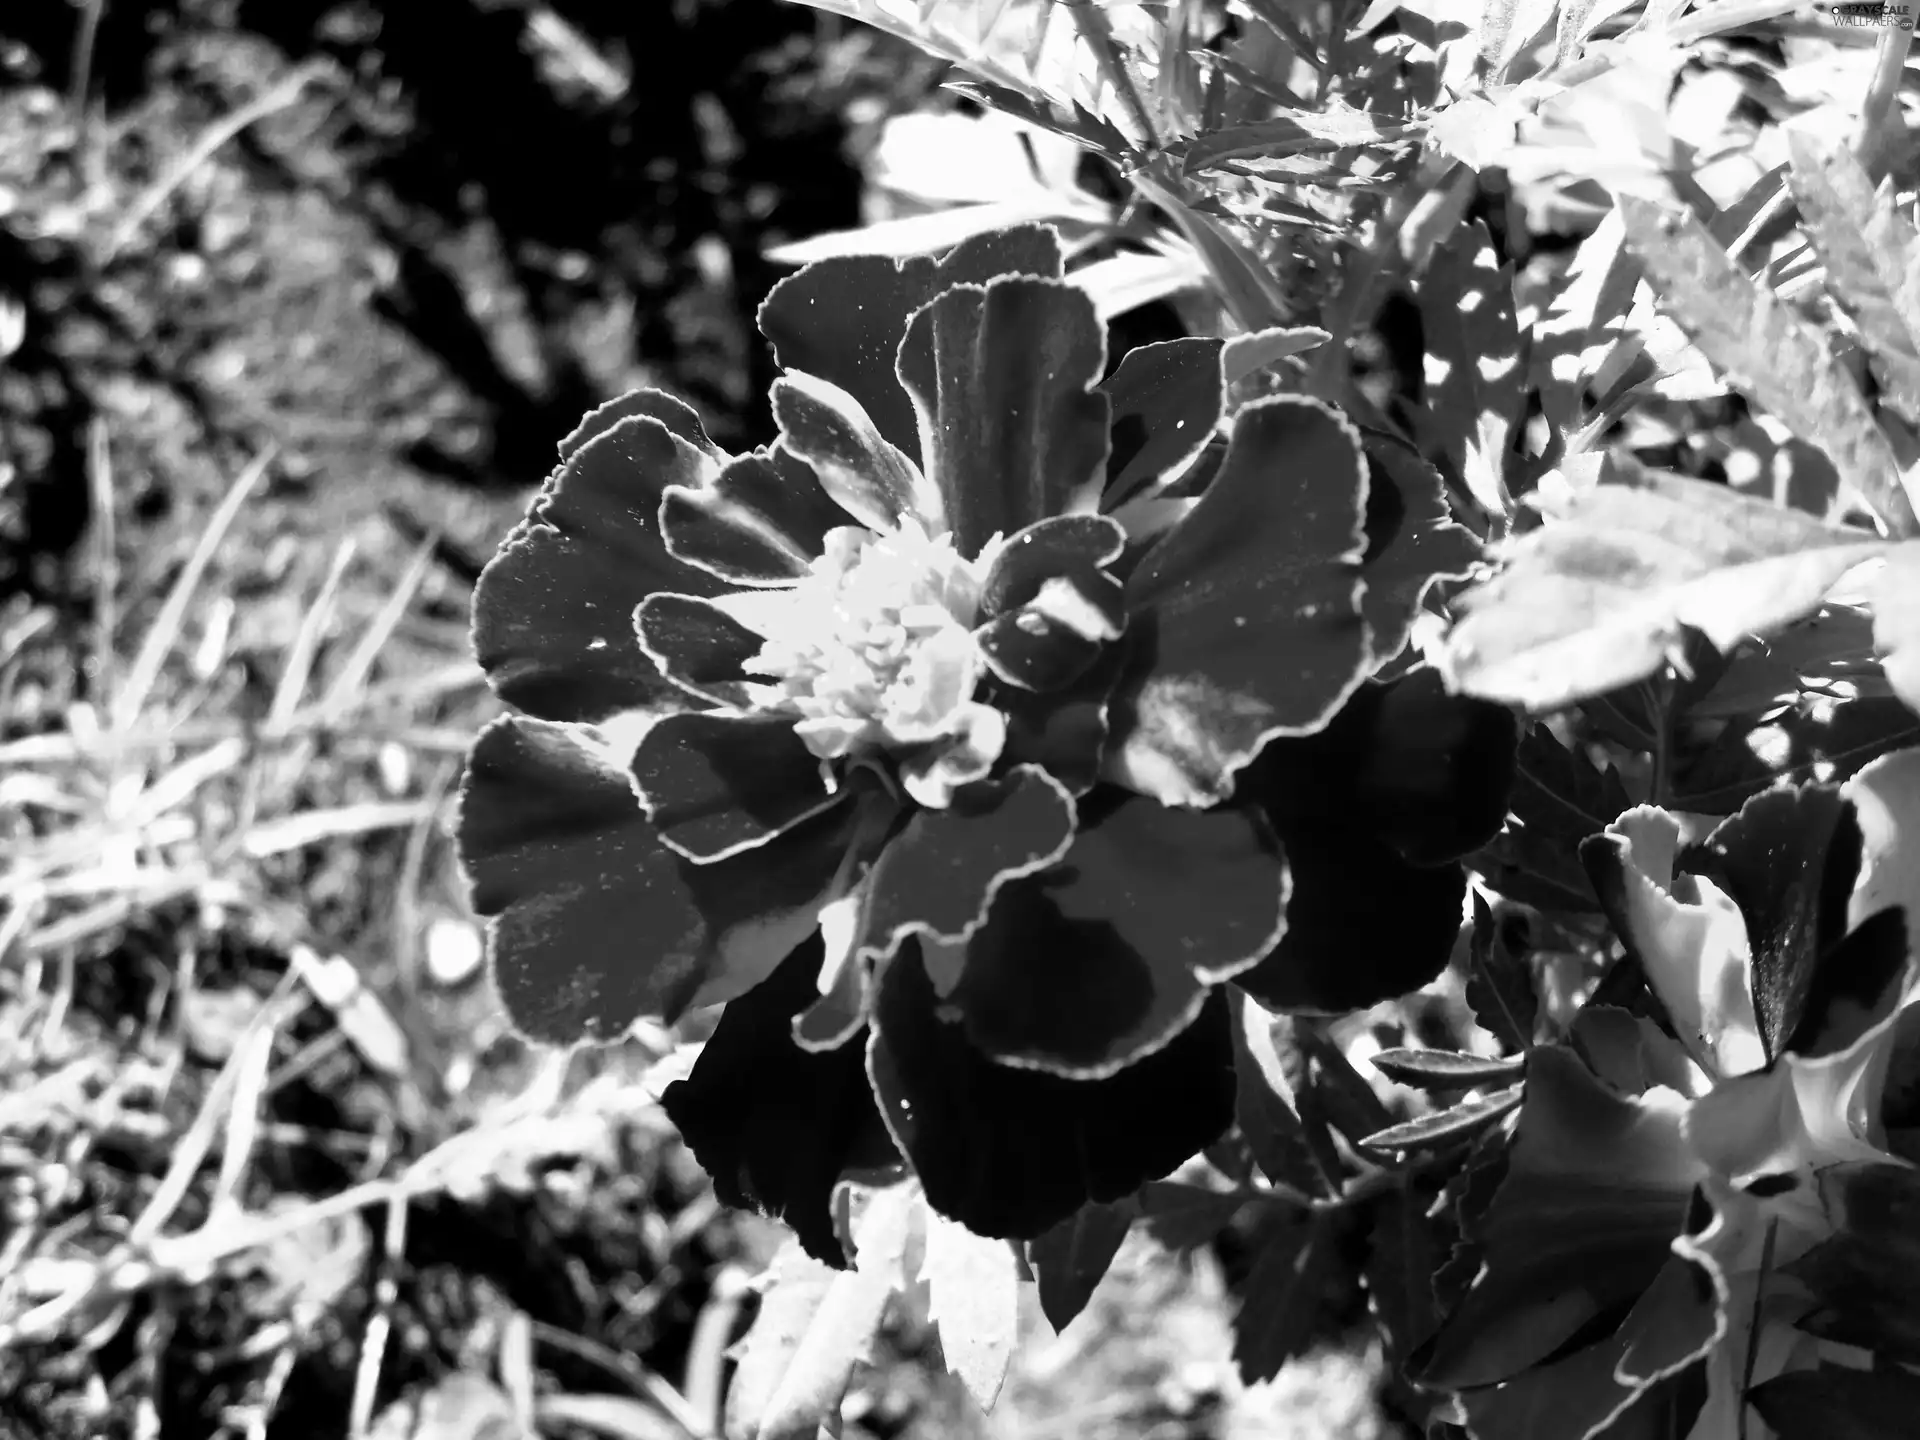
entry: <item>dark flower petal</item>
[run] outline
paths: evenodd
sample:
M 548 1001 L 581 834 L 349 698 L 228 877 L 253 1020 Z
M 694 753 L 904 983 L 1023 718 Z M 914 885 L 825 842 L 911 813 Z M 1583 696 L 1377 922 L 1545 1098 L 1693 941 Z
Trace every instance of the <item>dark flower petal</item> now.
M 1591 1074 L 1566 1046 L 1543 1046 L 1529 1053 L 1525 1100 L 1509 1155 L 1507 1174 L 1472 1238 L 1483 1259 L 1479 1277 L 1434 1338 L 1414 1358 L 1418 1383 L 1451 1390 L 1504 1382 L 1551 1358 L 1588 1326 L 1634 1307 L 1673 1261 L 1672 1242 L 1684 1232 L 1698 1168 L 1683 1137 L 1679 1112 L 1620 1095 Z
M 1220 471 L 1192 511 L 1148 555 L 1128 581 L 1132 663 L 1115 696 L 1108 774 L 1166 804 L 1205 806 L 1232 793 L 1234 773 L 1275 736 L 1309 734 L 1326 724 L 1366 675 L 1371 652 L 1360 609 L 1365 477 L 1357 435 L 1345 419 L 1315 400 L 1275 396 L 1242 409 Z
M 663 676 L 693 696 L 729 706 L 745 705 L 747 676 L 741 667 L 764 647 L 763 638 L 705 599 L 662 592 L 647 597 L 638 608 L 634 623 L 641 648 Z
M 1047 580 L 1105 568 L 1119 558 L 1127 544 L 1125 528 L 1108 517 L 1091 515 L 1068 515 L 1043 519 L 1014 534 L 991 566 L 982 587 L 981 606 L 984 616 L 996 616 L 1024 605 L 1036 597 Z
M 1755 1016 L 1769 1060 L 1779 1056 L 1797 1038 L 1823 963 L 1847 930 L 1849 901 L 1859 874 L 1864 842 L 1855 809 L 1836 787 L 1810 784 L 1757 794 L 1702 842 L 1681 855 L 1680 868 L 1713 879 L 1734 901 L 1743 915 L 1749 940 Z
M 1471 697 L 1448 693 L 1437 671 L 1424 667 L 1385 684 L 1367 683 L 1354 693 L 1324 730 L 1312 736 L 1279 739 L 1269 744 L 1236 781 L 1236 795 L 1260 803 L 1284 829 L 1329 825 L 1370 830 L 1415 865 L 1441 864 L 1473 853 L 1497 835 L 1505 822 L 1516 769 L 1518 722 L 1507 708 Z
M 627 775 L 560 727 L 510 716 L 487 727 L 473 746 L 462 791 L 457 834 L 475 912 L 488 918 L 494 981 L 517 1030 L 544 1043 L 612 1042 L 643 1017 L 673 1018 L 694 1003 L 717 1003 L 757 983 L 813 931 L 848 840 L 853 806 L 799 826 L 772 844 L 713 866 L 696 867 L 666 848 L 640 808 Z
M 1287 877 L 1276 840 L 1260 817 L 1242 810 L 1182 811 L 1110 790 L 1099 794 L 1060 864 L 1002 888 L 983 927 L 967 942 L 958 982 L 946 997 L 959 1008 L 973 1044 L 997 1060 L 1084 1079 L 1109 1075 L 1168 1042 L 1198 1014 L 1209 986 L 1243 971 L 1271 949 L 1285 925 Z
M 1365 524 L 1367 549 L 1362 571 L 1365 587 L 1361 608 L 1370 633 L 1375 666 L 1385 664 L 1403 651 L 1428 591 L 1438 580 L 1465 578 L 1485 552 L 1473 533 L 1453 520 L 1441 474 L 1411 449 L 1369 433 L 1367 451 L 1369 478 Z
M 704 1170 L 712 1177 L 718 1198 L 729 1206 L 754 1209 L 789 1225 L 809 1255 L 839 1269 L 847 1265 L 831 1213 L 833 1191 L 845 1173 L 896 1165 L 900 1159 L 880 1118 L 866 1075 L 863 1043 L 820 1054 L 801 1049 L 790 1034 L 794 1016 L 816 998 L 815 979 L 823 959 L 818 938 L 800 947 L 761 984 L 728 1004 L 688 1077 L 666 1087 L 662 1106 Z
M 937 529 L 939 505 L 908 456 L 880 435 L 854 396 L 829 382 L 798 372 L 791 372 L 774 382 L 771 396 L 774 415 L 781 432 L 781 448 L 811 466 L 822 489 L 852 518 L 872 530 L 896 529 L 903 517 L 913 517 Z
M 665 549 L 656 518 L 666 486 L 703 484 L 712 468 L 711 458 L 652 418 L 626 418 L 579 447 L 546 484 L 525 520 L 511 533 L 480 576 L 473 603 L 475 653 L 496 692 L 504 701 L 540 718 L 569 722 L 598 722 L 623 711 L 682 700 L 675 687 L 660 675 L 632 637 L 632 615 L 644 596 L 662 589 L 709 596 L 721 590 L 718 582 L 677 562 Z
M 1049 226 L 1023 225 L 971 237 L 941 258 L 913 257 L 900 261 L 878 256 L 841 257 L 812 263 L 775 285 L 758 312 L 759 329 L 772 343 L 780 366 L 826 379 L 856 396 L 883 438 L 918 460 L 919 434 L 911 404 L 896 377 L 896 356 L 910 316 L 944 289 L 958 283 L 983 283 L 1006 273 L 1060 277 L 1065 265 L 1057 234 Z
M 965 940 L 983 920 L 995 894 L 1010 881 L 1045 868 L 1064 855 L 1074 832 L 1074 802 L 1064 786 L 1036 766 L 1020 765 L 1000 779 L 962 787 L 946 809 L 919 809 L 885 848 L 869 876 L 860 929 L 862 949 L 875 958 L 891 954 L 909 935 L 917 933 L 945 941 Z
M 1103 484 L 1108 447 L 1109 401 L 1095 387 L 1104 367 L 1105 332 L 1088 295 L 1065 282 L 1007 275 L 984 286 L 955 286 L 914 314 L 900 348 L 899 379 L 912 399 L 921 429 L 922 469 L 939 495 L 959 553 L 972 558 L 993 535 L 1010 536 L 1049 516 L 1094 510 Z
M 1038 594 L 1014 612 L 1001 614 L 976 632 L 976 640 L 992 672 L 1005 682 L 1029 691 L 1048 692 L 1060 690 L 1085 673 L 1095 663 L 1104 647 L 1121 636 L 1125 628 L 1124 589 L 1120 582 L 1104 571 L 1087 567 L 1045 581 Z
M 709 486 L 668 489 L 661 510 L 661 523 L 669 553 L 732 586 L 775 586 L 788 584 L 806 574 L 813 559 L 822 553 L 827 530 L 850 523 L 850 517 L 834 503 L 806 463 L 778 448 L 732 459 Z
M 558 448 L 563 463 L 589 442 L 611 430 L 625 418 L 642 418 L 655 420 L 717 464 L 726 461 L 725 453 L 708 437 L 696 412 L 687 404 L 659 390 L 642 388 L 601 405 L 587 413 L 570 433 L 560 441 Z
M 1077 797 L 1095 785 L 1108 732 L 1108 697 L 1119 674 L 1122 646 L 1106 646 L 1096 657 L 1093 665 L 1062 689 L 1045 695 L 1000 682 L 990 674 L 981 697 L 1008 716 L 1008 737 L 1001 759 L 1008 764 L 1038 764 Z
M 1270 1009 L 1343 1013 L 1401 995 L 1432 982 L 1446 967 L 1461 925 L 1467 877 L 1461 866 L 1415 867 L 1373 834 L 1350 826 L 1288 824 L 1283 818 L 1276 824 L 1291 879 L 1285 933 L 1273 953 L 1236 978 L 1238 983 Z
M 669 716 L 652 725 L 640 740 L 631 768 L 639 798 L 666 846 L 698 863 L 710 863 L 766 843 L 800 821 L 846 800 L 848 789 L 830 790 L 820 762 L 794 733 L 792 715 L 691 713 Z
M 1136 347 L 1128 352 L 1099 388 L 1108 395 L 1112 406 L 1111 453 L 1108 460 L 1105 504 L 1110 508 L 1124 502 L 1153 481 L 1186 465 L 1208 441 L 1223 412 L 1226 395 L 1220 360 L 1223 342 L 1216 338 L 1188 337 Z
M 984 1236 L 1034 1238 L 1088 1203 L 1116 1201 L 1147 1181 L 1165 1176 L 1221 1135 L 1232 1121 L 1235 1089 L 1229 1014 L 1224 995 L 1211 995 L 1198 1017 L 1163 1048 L 1106 1080 L 1078 1080 L 996 1064 L 973 1047 L 960 1024 L 946 1021 L 916 944 L 909 944 L 877 972 L 868 1070 L 889 1131 L 915 1170 L 934 1209 Z

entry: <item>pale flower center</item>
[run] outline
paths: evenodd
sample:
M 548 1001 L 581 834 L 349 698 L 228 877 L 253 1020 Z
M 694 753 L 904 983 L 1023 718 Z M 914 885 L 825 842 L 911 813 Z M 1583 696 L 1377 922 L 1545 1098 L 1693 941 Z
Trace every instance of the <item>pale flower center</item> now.
M 983 583 L 998 543 L 972 562 L 959 555 L 948 536 L 930 537 L 910 519 L 886 534 L 848 525 L 828 532 L 823 553 L 792 589 L 725 596 L 725 608 L 765 638 L 765 645 L 743 668 L 772 682 L 752 689 L 757 705 L 796 713 L 795 730 L 813 754 L 825 760 L 872 752 L 915 752 L 917 762 L 906 775 L 907 787 L 922 803 L 944 805 L 951 786 L 931 771 L 946 772 L 951 784 L 985 775 L 1005 742 L 1005 717 L 972 698 L 986 665 L 973 635 Z

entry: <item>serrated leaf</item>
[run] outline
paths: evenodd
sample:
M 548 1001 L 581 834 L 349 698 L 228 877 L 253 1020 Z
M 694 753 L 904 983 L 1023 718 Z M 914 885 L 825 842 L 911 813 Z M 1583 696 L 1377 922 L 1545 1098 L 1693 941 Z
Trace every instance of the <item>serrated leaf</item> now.
M 1454 688 L 1544 712 L 1642 680 L 1664 666 L 1695 628 L 1723 652 L 1753 634 L 1764 635 L 1812 612 L 1846 571 L 1885 552 L 1886 545 L 1867 532 L 1836 527 L 1706 482 L 1651 471 L 1625 472 L 1631 483 L 1603 483 L 1576 496 L 1554 520 L 1516 542 L 1500 575 L 1458 597 L 1459 619 L 1435 661 Z
M 1471 1088 L 1485 1085 L 1510 1083 L 1521 1078 L 1525 1062 L 1519 1057 L 1488 1058 L 1467 1053 L 1441 1050 L 1389 1049 L 1377 1053 L 1370 1059 L 1374 1067 L 1396 1082 L 1425 1089 Z
M 1405 1367 L 1415 1350 L 1430 1336 L 1438 1321 L 1432 1278 L 1438 1261 L 1432 1226 L 1427 1218 L 1427 1191 L 1416 1192 L 1412 1176 L 1402 1176 L 1398 1184 L 1375 1200 L 1370 1208 L 1371 1231 L 1367 1257 L 1362 1273 L 1370 1309 L 1382 1336 L 1390 1363 L 1398 1370 Z
M 958 1375 L 982 1410 L 991 1410 L 1004 1382 L 1018 1339 L 1019 1281 L 1017 1253 L 1007 1241 L 978 1237 L 961 1225 L 930 1210 L 926 1214 L 926 1241 L 921 1277 L 930 1287 L 930 1316 L 937 1327 L 948 1370 Z
M 1220 1191 L 1184 1182 L 1162 1180 L 1144 1185 L 1137 1195 L 1143 1224 L 1154 1241 L 1170 1251 L 1186 1252 L 1212 1242 L 1248 1201 L 1246 1194 Z
M 1241 1304 L 1233 1323 L 1235 1338 L 1233 1356 L 1243 1381 L 1249 1385 L 1272 1379 L 1287 1361 L 1304 1352 L 1316 1338 L 1322 1292 L 1334 1258 L 1332 1211 L 1315 1211 L 1309 1220 L 1273 1234 L 1243 1286 Z
M 1087 1204 L 1076 1214 L 1028 1244 L 1028 1261 L 1037 1273 L 1039 1296 L 1044 1314 L 1057 1333 L 1064 1331 L 1086 1306 L 1124 1242 L 1140 1209 L 1136 1200 L 1132 1198 L 1109 1204 Z
M 1449 1108 L 1386 1128 L 1364 1138 L 1361 1142 L 1366 1148 L 1378 1151 L 1402 1151 L 1436 1149 L 1455 1144 L 1476 1135 L 1519 1106 L 1523 1097 L 1523 1087 L 1516 1085 L 1492 1094 L 1471 1099 Z
M 1876 376 L 1887 400 L 1910 420 L 1920 420 L 1920 268 L 1920 248 L 1913 229 L 1895 210 L 1891 196 L 1877 196 L 1870 178 L 1846 146 L 1823 147 L 1799 128 L 1785 130 L 1792 165 L 1787 178 L 1817 250 L 1826 265 L 1826 289 L 1854 319 L 1871 354 Z
M 1585 751 L 1568 750 L 1545 724 L 1534 724 L 1522 738 L 1517 755 L 1509 827 L 1488 846 L 1479 862 L 1490 886 L 1513 900 L 1547 910 L 1594 911 L 1597 907 L 1589 879 L 1576 858 L 1578 842 L 1601 831 L 1631 805 L 1631 799 L 1612 764 L 1601 770 Z
M 867 1358 L 892 1296 L 902 1288 L 902 1267 L 917 1197 L 909 1187 L 898 1186 L 875 1193 L 854 1229 L 859 1261 L 853 1270 L 835 1272 L 789 1245 L 775 1258 L 758 1317 L 738 1351 L 738 1367 L 727 1398 L 727 1433 L 759 1440 L 813 1440 L 822 1424 L 834 1420 L 855 1366 Z
M 1526 45 L 1550 23 L 1557 7 L 1556 0 L 1485 0 L 1478 31 L 1480 54 L 1488 64 L 1495 80 L 1501 78 Z
M 1677 214 L 1630 195 L 1618 201 L 1631 245 L 1641 258 L 1660 301 L 1714 366 L 1804 438 L 1826 449 L 1842 476 L 1896 533 L 1910 533 L 1916 521 L 1911 503 L 1898 482 L 1900 468 L 1887 438 L 1875 421 L 1856 384 L 1821 338 L 1769 289 L 1750 280 L 1692 213 Z
M 1226 159 L 1250 156 L 1273 156 L 1330 152 L 1353 147 L 1382 144 L 1400 138 L 1407 128 L 1386 118 L 1357 110 L 1340 108 L 1323 111 L 1300 110 L 1199 135 L 1174 152 L 1180 156 L 1187 174 L 1219 164 Z

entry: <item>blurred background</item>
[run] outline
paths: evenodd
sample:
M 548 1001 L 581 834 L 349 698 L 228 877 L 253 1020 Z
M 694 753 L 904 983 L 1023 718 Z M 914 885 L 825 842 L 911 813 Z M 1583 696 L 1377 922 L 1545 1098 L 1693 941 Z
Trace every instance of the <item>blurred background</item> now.
M 464 747 L 492 708 L 465 644 L 470 584 L 584 410 L 640 384 L 662 385 L 694 403 L 723 447 L 764 440 L 771 359 L 752 328 L 755 307 L 781 273 L 767 248 L 862 221 L 862 167 L 886 118 L 936 102 L 942 67 L 865 30 L 772 0 L 4 0 L 0 36 L 0 1436 L 682 1437 L 714 1433 L 732 1342 L 755 1313 L 748 1281 L 774 1249 L 769 1227 L 721 1212 L 651 1104 L 667 1034 L 592 1056 L 534 1056 L 506 1034 L 480 975 L 482 949 L 445 832 Z M 1374 1361 L 1343 1339 L 1365 1316 L 1358 1291 L 1328 1295 L 1318 1349 L 1253 1392 L 1232 1376 L 1228 1296 L 1258 1238 L 1234 1234 L 1178 1263 L 1138 1245 L 1065 1337 L 1037 1329 L 991 1422 L 972 1409 L 909 1313 L 845 1407 L 852 1436 L 1372 1436 L 1396 1433 L 1376 1403 Z

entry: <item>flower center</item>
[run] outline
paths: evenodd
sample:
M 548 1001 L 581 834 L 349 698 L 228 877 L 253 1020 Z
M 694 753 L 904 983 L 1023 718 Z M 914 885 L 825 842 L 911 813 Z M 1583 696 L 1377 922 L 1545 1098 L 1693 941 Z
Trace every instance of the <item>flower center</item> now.
M 960 556 L 947 536 L 931 537 L 910 520 L 883 534 L 850 525 L 828 532 L 823 552 L 793 589 L 730 598 L 735 615 L 766 638 L 763 648 L 744 668 L 773 682 L 753 689 L 757 704 L 796 713 L 795 730 L 813 754 L 825 760 L 877 751 L 915 754 L 921 763 L 907 777 L 910 792 L 929 759 L 943 759 L 975 779 L 991 766 L 1004 742 L 1004 718 L 972 698 L 986 664 L 973 635 L 984 578 L 997 544 L 973 562 Z

